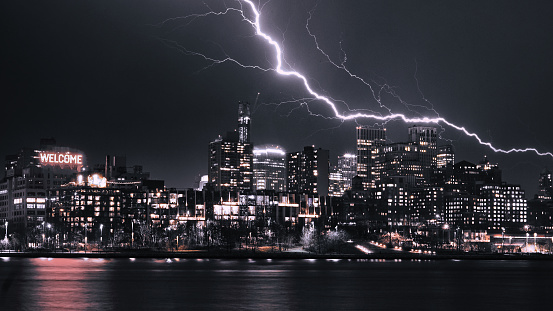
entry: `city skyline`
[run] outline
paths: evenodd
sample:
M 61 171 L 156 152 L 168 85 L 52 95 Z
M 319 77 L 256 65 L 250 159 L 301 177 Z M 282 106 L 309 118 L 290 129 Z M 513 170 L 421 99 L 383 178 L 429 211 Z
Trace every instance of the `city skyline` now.
M 267 72 L 245 69 L 230 63 L 213 66 L 197 55 L 183 55 L 166 41 L 173 40 L 189 50 L 200 51 L 218 59 L 222 51 L 247 63 L 270 66 L 271 53 L 235 15 L 202 18 L 159 24 L 169 18 L 210 12 L 202 3 L 175 1 L 161 4 L 145 1 L 131 9 L 122 3 L 86 3 L 82 6 L 64 2 L 61 8 L 8 4 L 7 35 L 10 47 L 5 65 L 3 92 L 7 98 L 7 131 L 0 148 L 2 156 L 16 153 L 22 147 L 33 147 L 41 137 L 55 137 L 59 144 L 85 151 L 91 164 L 99 162 L 107 154 L 125 154 L 134 163 L 144 165 L 154 178 L 166 180 L 168 186 L 181 188 L 193 186 L 195 176 L 207 174 L 207 144 L 236 125 L 236 102 L 247 101 L 252 104 L 251 140 L 255 145 L 276 144 L 293 153 L 310 144 L 329 150 L 334 165 L 336 156 L 355 150 L 355 122 L 344 122 L 309 116 L 306 106 L 296 103 L 270 105 L 308 96 L 298 82 Z M 285 1 L 264 6 L 265 28 L 282 40 L 289 63 L 306 74 L 325 95 L 347 100 L 352 109 L 378 109 L 367 90 L 331 68 L 304 26 L 308 20 L 311 31 L 334 61 L 345 60 L 341 48 L 347 53 L 348 68 L 378 81 L 385 78 L 409 105 L 428 106 L 430 101 L 440 114 L 468 128 L 503 148 L 534 146 L 545 152 L 553 150 L 548 121 L 552 119 L 546 91 L 552 64 L 547 58 L 552 49 L 552 41 L 547 35 L 553 24 L 549 19 L 552 7 L 546 2 L 530 7 L 520 3 L 442 4 L 430 2 L 424 4 L 394 3 L 335 4 Z M 476 163 L 486 155 L 503 169 L 506 181 L 523 185 L 529 199 L 537 192 L 538 176 L 545 166 L 553 167 L 553 159 L 532 154 L 497 154 L 447 127 L 444 136 L 454 140 L 457 161 L 464 160 Z M 406 128 L 413 125 L 395 121 L 387 125 L 389 137 L 395 142 L 407 141 Z M 405 107 L 387 95 L 386 104 L 401 113 L 422 108 L 415 106 Z M 326 117 L 332 116 L 322 105 L 310 101 L 309 109 Z M 214 11 L 224 11 L 219 3 L 208 3 Z M 33 53 L 35 44 L 42 47 Z

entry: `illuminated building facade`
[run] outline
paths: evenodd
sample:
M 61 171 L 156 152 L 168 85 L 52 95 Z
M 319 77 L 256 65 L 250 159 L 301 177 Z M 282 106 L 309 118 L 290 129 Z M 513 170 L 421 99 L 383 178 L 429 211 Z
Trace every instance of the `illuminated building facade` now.
M 410 194 L 410 198 L 412 202 L 410 215 L 413 223 L 426 223 L 443 219 L 444 209 L 444 199 L 445 193 L 443 185 L 441 186 L 426 186 L 413 189 Z
M 238 127 L 239 143 L 250 143 L 250 124 L 251 120 L 250 113 L 250 104 L 246 102 L 239 102 L 238 115 Z
M 494 230 L 500 230 L 504 227 L 517 227 L 521 228 L 527 221 L 527 202 L 525 198 L 525 192 L 518 185 L 504 184 L 499 185 L 482 185 L 480 191 L 481 199 L 476 208 L 476 212 L 486 216 L 487 224 L 487 229 Z
M 446 222 L 464 229 L 487 230 L 501 230 L 501 228 L 522 228 L 528 218 L 528 206 L 525 196 L 525 192 L 517 185 L 507 184 L 502 181 L 502 174 L 497 164 L 491 164 L 486 156 L 483 161 L 476 165 L 466 161 L 462 161 L 454 165 L 453 175 L 448 178 L 448 182 L 444 186 L 446 190 L 444 198 L 444 218 Z
M 412 201 L 409 195 L 409 188 L 404 177 L 395 177 L 387 179 L 387 182 L 380 182 L 375 190 L 375 199 L 378 205 L 377 210 L 378 216 L 386 220 L 388 230 L 397 232 L 400 228 L 410 226 L 410 217 L 409 212 Z
M 239 142 L 237 132 L 229 132 L 225 138 L 220 137 L 209 144 L 209 163 L 208 171 L 209 181 L 217 191 L 221 192 L 225 191 L 232 192 L 247 192 L 253 190 L 253 148 L 252 144 Z
M 437 165 L 437 131 L 435 127 L 417 126 L 413 126 L 408 129 L 408 142 L 418 146 L 418 154 L 424 180 L 428 181 L 433 170 Z
M 256 147 L 253 151 L 254 156 L 253 161 L 254 185 L 254 190 L 272 190 L 276 192 L 282 192 L 286 191 L 286 154 L 284 150 L 278 146 L 266 146 L 268 147 L 260 148 Z
M 384 151 L 384 157 L 382 175 L 382 182 L 386 183 L 389 178 L 402 177 L 408 185 L 413 186 L 418 185 L 423 183 L 423 171 L 419 155 L 419 146 L 409 143 L 394 143 L 392 144 L 388 144 L 382 147 Z
M 381 179 L 383 160 L 383 151 L 380 147 L 384 146 L 386 142 L 386 130 L 377 128 L 373 129 L 366 126 L 358 126 L 356 129 L 357 153 L 357 175 L 362 178 L 364 191 L 365 190 L 376 187 L 376 183 Z
M 321 148 L 316 148 L 313 146 L 306 146 L 303 151 L 290 153 L 287 154 L 287 183 L 288 191 L 292 193 L 303 194 L 309 194 L 323 196 L 328 196 L 329 188 L 329 151 Z
M 481 208 L 478 207 L 483 205 L 483 201 L 485 200 L 478 195 L 464 192 L 453 191 L 448 193 L 444 198 L 444 211 L 443 215 L 445 223 L 466 230 L 473 230 L 475 231 L 487 229 L 487 217 L 486 213 L 481 212 Z
M 44 224 L 46 217 L 47 189 L 59 186 L 64 183 L 75 174 L 82 170 L 85 165 L 86 157 L 81 151 L 65 147 L 57 146 L 54 139 L 42 139 L 39 148 L 35 149 L 29 148 L 24 148 L 17 154 L 6 157 L 5 176 L 0 182 L 0 219 L 1 223 L 8 222 L 9 232 L 17 232 L 24 236 L 32 229 Z
M 47 206 L 48 217 L 47 221 L 54 226 L 56 233 L 60 235 L 59 241 L 69 243 L 101 243 L 108 245 L 132 244 L 128 237 L 135 234 L 143 242 L 146 237 L 139 235 L 157 228 L 166 228 L 178 222 L 180 209 L 184 194 L 175 190 L 166 190 L 162 181 L 144 179 L 129 181 L 125 181 L 120 177 L 108 181 L 101 173 L 91 172 L 85 172 L 77 175 L 74 179 L 67 183 L 49 190 L 49 200 Z M 183 205 L 182 214 L 189 213 Z
M 346 154 L 339 156 L 338 155 L 337 164 L 333 169 L 329 176 L 330 184 L 329 195 L 341 197 L 347 189 L 351 189 L 352 185 L 352 180 L 355 176 L 357 172 L 356 168 L 357 164 L 356 155 L 347 153 Z
M 443 146 L 438 146 L 437 157 L 436 156 L 437 162 L 437 168 L 441 169 L 444 168 L 453 166 L 455 162 L 455 158 L 454 149 L 452 145 L 441 145 Z
M 208 173 L 208 179 L 213 188 L 220 192 L 249 192 L 253 190 L 253 144 L 250 143 L 250 122 L 251 124 L 249 105 L 248 103 L 239 102 L 238 117 L 238 129 L 227 133 L 225 137 L 220 136 L 214 141 L 209 144 Z
M 129 213 L 130 207 L 136 209 L 136 215 L 146 216 L 146 206 L 147 194 L 112 188 L 101 187 L 87 183 L 82 185 L 69 185 L 50 190 L 49 195 L 51 199 L 49 203 L 49 221 L 57 228 L 57 232 L 62 235 L 61 241 L 77 241 L 83 243 L 86 236 L 88 243 L 101 239 L 107 243 L 117 240 L 128 220 L 124 213 Z

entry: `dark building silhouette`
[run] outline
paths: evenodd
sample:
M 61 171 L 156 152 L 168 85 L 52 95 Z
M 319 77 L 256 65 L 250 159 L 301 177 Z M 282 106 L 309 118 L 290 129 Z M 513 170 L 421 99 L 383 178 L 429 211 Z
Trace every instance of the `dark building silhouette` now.
M 546 167 L 540 174 L 540 176 L 538 182 L 538 199 L 542 201 L 549 201 L 553 200 L 553 174 Z

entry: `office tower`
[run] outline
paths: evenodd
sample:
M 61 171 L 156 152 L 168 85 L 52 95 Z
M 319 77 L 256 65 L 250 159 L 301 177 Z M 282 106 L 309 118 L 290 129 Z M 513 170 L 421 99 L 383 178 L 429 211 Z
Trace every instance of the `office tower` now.
M 239 116 L 238 121 L 238 129 L 227 133 L 225 137 L 220 136 L 215 140 L 209 144 L 208 173 L 209 181 L 217 191 L 244 192 L 250 192 L 253 188 L 253 146 L 250 142 L 250 134 L 249 130 L 250 122 L 250 117 L 249 104 L 245 103 L 239 102 L 238 112 Z
M 250 143 L 250 124 L 251 120 L 250 115 L 250 104 L 246 102 L 239 102 L 238 115 L 238 127 L 239 143 Z
M 455 157 L 454 150 L 452 145 L 443 145 L 438 147 L 437 158 L 437 168 L 445 168 L 453 165 L 455 161 Z
M 419 159 L 422 169 L 423 176 L 426 182 L 428 181 L 433 170 L 437 165 L 437 131 L 435 127 L 418 126 L 409 127 L 408 131 L 408 135 L 409 143 L 411 143 L 418 146 Z
M 356 155 L 347 153 L 338 157 L 337 164 L 333 169 L 333 172 L 330 173 L 330 196 L 342 196 L 346 190 L 351 189 L 352 185 L 352 180 L 354 176 L 355 178 L 357 164 Z
M 484 185 L 480 186 L 480 193 L 481 199 L 476 207 L 476 213 L 481 214 L 485 217 L 486 221 L 487 229 L 492 230 L 501 230 L 502 227 L 513 227 L 522 228 L 527 221 L 527 202 L 525 198 L 525 191 L 521 189 L 519 185 L 514 185 L 502 183 L 498 185 Z
M 441 186 L 427 186 L 414 188 L 411 192 L 411 198 L 412 204 L 410 207 L 410 212 L 411 220 L 414 224 L 419 223 L 425 223 L 439 221 L 443 220 L 444 198 L 444 187 L 440 185 Z
M 228 132 L 224 138 L 220 136 L 214 141 L 209 144 L 209 163 L 208 171 L 209 181 L 214 186 L 216 191 L 245 192 L 252 190 L 253 174 L 253 146 L 248 143 L 240 143 L 238 140 L 238 132 Z
M 254 156 L 253 161 L 254 183 L 254 190 L 272 190 L 278 192 L 282 192 L 286 191 L 286 153 L 280 146 L 266 146 L 264 147 L 256 147 L 253 151 Z
M 553 200 L 553 177 L 551 171 L 549 171 L 546 167 L 540 174 L 539 180 L 538 199 L 538 200 L 543 201 Z
M 382 146 L 384 146 L 386 141 L 386 130 L 377 128 L 376 129 L 372 129 L 366 126 L 359 126 L 356 128 L 357 144 L 357 175 L 362 178 L 364 190 L 375 187 L 377 181 L 381 179 L 383 160 L 383 153 Z
M 303 151 L 290 153 L 287 154 L 287 184 L 289 192 L 303 194 L 316 194 L 322 196 L 327 196 L 329 188 L 329 151 L 311 146 L 306 146 Z
M 419 146 L 411 143 L 393 143 L 382 147 L 384 151 L 382 175 L 382 182 L 387 182 L 389 179 L 397 177 L 402 177 L 406 185 L 411 186 L 422 185 L 423 173 L 419 153 Z
M 396 230 L 400 232 L 400 227 L 407 226 L 409 221 L 409 215 L 408 215 L 411 203 L 411 199 L 409 193 L 409 187 L 405 182 L 405 177 L 390 177 L 384 182 L 377 184 L 375 190 L 375 200 L 377 203 L 377 214 L 385 219 L 389 232 Z

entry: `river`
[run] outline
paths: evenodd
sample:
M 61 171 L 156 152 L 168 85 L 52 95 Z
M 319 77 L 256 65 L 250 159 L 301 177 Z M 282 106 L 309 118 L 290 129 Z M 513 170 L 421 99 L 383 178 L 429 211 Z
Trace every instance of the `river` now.
M 210 310 L 405 310 L 551 310 L 553 294 L 553 261 L 434 260 L 430 261 L 382 260 L 288 260 L 162 259 L 0 258 L 0 310 Z

